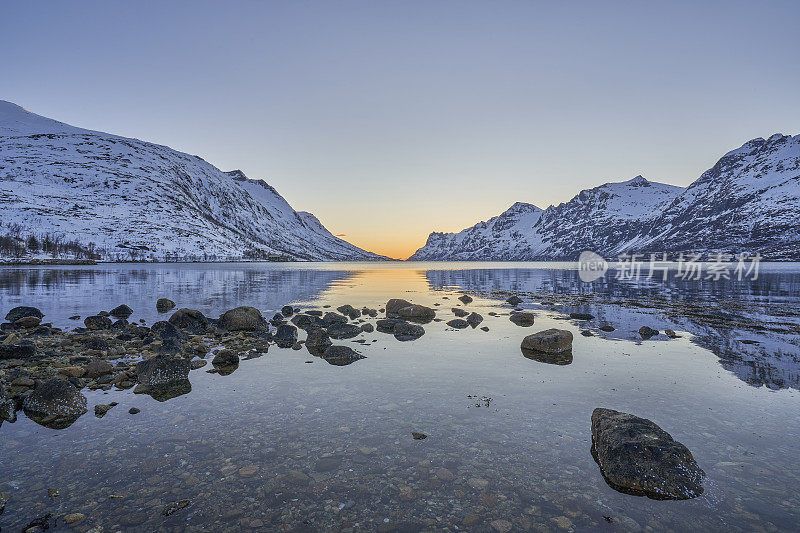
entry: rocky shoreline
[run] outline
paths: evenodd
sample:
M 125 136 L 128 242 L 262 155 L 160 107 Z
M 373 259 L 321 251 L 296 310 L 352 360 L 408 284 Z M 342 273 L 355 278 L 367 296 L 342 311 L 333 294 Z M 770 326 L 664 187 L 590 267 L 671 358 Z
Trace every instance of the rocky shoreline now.
M 473 298 L 463 293 L 448 311 L 446 301 L 428 307 L 395 297 L 379 309 L 345 304 L 333 309 L 301 309 L 288 305 L 268 319 L 255 307 L 242 306 L 227 311 L 217 318 L 208 317 L 196 309 L 176 308 L 173 301 L 161 297 L 154 306 L 166 318 L 149 325 L 128 321 L 134 312 L 127 304 L 83 318 L 83 326 L 66 331 L 43 321 L 44 315 L 35 307 L 17 307 L 9 311 L 0 329 L 0 422 L 15 422 L 18 410 L 37 423 L 56 430 L 68 427 L 88 412 L 87 398 L 81 390 L 131 390 L 135 394 L 146 394 L 161 402 L 191 392 L 190 373 L 205 368 L 208 373 L 228 374 L 237 370 L 242 361 L 266 355 L 270 348 L 301 350 L 334 366 L 346 366 L 366 357 L 356 349 L 334 342 L 349 339 L 366 346 L 372 343 L 358 336 L 376 331 L 402 342 L 414 341 L 426 334 L 425 328 L 440 322 L 452 331 L 468 328 L 489 331 L 481 314 L 467 309 Z M 618 491 L 661 499 L 687 499 L 701 494 L 704 474 L 687 450 L 649 420 L 598 408 L 592 418 L 593 454 L 607 482 Z M 563 365 L 572 363 L 572 334 L 569 330 L 549 329 L 524 336 L 519 349 L 525 357 L 546 364 Z M 524 301 L 514 294 L 506 299 L 507 313 L 488 312 L 493 316 L 507 314 L 509 322 L 526 329 L 535 324 L 535 313 L 518 306 Z M 94 417 L 103 418 L 117 403 L 93 405 Z M 572 312 L 563 318 L 580 321 L 593 320 L 589 313 Z M 638 334 L 646 340 L 660 332 L 643 325 Z M 164 517 L 178 512 L 189 503 L 166 508 Z M 414 431 L 410 437 L 420 441 L 428 436 Z M 450 313 L 457 317 L 449 320 L 438 315 Z M 683 474 L 693 472 L 689 483 Z M 647 450 L 662 450 L 658 456 Z M 130 416 L 140 411 L 131 407 Z M 677 336 L 668 329 L 666 336 Z M 600 327 L 613 330 L 609 324 Z

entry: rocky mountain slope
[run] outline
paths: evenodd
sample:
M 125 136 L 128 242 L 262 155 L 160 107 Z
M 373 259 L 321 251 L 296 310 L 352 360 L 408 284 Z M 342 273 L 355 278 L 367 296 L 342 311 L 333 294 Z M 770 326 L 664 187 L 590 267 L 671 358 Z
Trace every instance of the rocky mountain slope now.
M 570 201 L 541 210 L 529 204 L 517 204 L 501 215 L 457 233 L 431 233 L 425 246 L 411 256 L 413 260 L 575 260 L 583 250 L 592 250 L 610 258 L 625 253 L 698 252 L 707 256 L 719 253 L 761 253 L 765 259 L 800 259 L 800 160 L 800 135 L 794 137 L 777 134 L 767 139 L 755 139 L 722 157 L 715 166 L 686 188 L 651 182 L 640 176 L 622 183 L 609 183 L 580 193 Z
M 12 103 L 0 101 L 0 201 L 2 232 L 12 227 L 22 234 L 48 235 L 90 246 L 104 259 L 189 260 L 232 260 L 278 256 L 302 260 L 369 260 L 382 258 L 335 237 L 311 214 L 297 212 L 270 186 L 262 180 L 249 179 L 240 171 L 223 172 L 199 157 L 147 142 L 74 127 L 31 113 Z

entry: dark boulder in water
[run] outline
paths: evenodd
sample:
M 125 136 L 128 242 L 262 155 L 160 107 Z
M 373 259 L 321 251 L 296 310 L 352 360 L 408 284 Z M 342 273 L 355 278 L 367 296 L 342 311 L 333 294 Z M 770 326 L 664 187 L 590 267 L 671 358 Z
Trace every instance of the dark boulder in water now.
M 330 312 L 326 312 L 322 318 L 323 327 L 328 327 L 334 324 L 344 324 L 348 322 L 348 318 L 345 316 L 338 313 Z
M 140 384 L 150 387 L 160 387 L 187 380 L 191 366 L 190 362 L 186 359 L 159 355 L 157 357 L 139 362 L 136 367 L 137 375 L 137 379 Z
M 479 313 L 473 312 L 466 318 L 467 323 L 474 329 L 483 321 L 483 317 Z
M 28 416 L 32 418 L 40 417 L 62 417 L 75 419 L 87 412 L 87 399 L 71 382 L 65 379 L 53 378 L 39 384 L 23 402 L 23 408 Z
M 215 355 L 212 361 L 212 365 L 216 367 L 224 367 L 237 366 L 240 360 L 239 355 L 234 350 L 228 349 L 222 349 Z
M 157 312 L 161 313 L 165 313 L 169 311 L 175 307 L 175 302 L 167 298 L 159 298 L 156 303 L 156 308 Z
M 569 314 L 570 318 L 577 320 L 591 320 L 595 318 L 595 316 L 587 313 L 574 312 Z
M 379 319 L 376 323 L 376 327 L 379 332 L 386 333 L 394 333 L 395 327 L 399 324 L 406 324 L 406 321 L 401 319 L 391 318 L 385 319 Z
M 115 308 L 110 311 L 110 315 L 116 318 L 122 318 L 126 319 L 132 315 L 133 311 L 128 305 L 123 304 Z
M 355 337 L 361 333 L 361 327 L 357 325 L 348 323 L 335 323 L 328 327 L 327 330 L 329 336 L 334 339 L 346 339 Z
M 289 305 L 285 305 L 287 306 L 283 306 L 281 310 L 281 314 L 285 317 L 291 317 L 294 313 L 294 308 Z
M 322 356 L 325 361 L 332 365 L 339 366 L 343 366 L 348 365 L 365 357 L 354 350 L 346 346 L 329 346 L 324 352 Z
M 458 300 L 462 301 L 464 304 L 468 304 L 473 302 L 473 298 L 468 295 L 463 295 L 459 297 Z
M 97 315 L 95 316 L 89 316 L 84 319 L 84 324 L 88 330 L 99 330 L 110 329 L 113 325 L 113 321 L 107 316 Z
M 638 331 L 641 337 L 646 340 L 654 336 L 659 334 L 659 331 L 651 328 L 647 326 L 642 326 Z
M 220 328 L 232 331 L 252 331 L 268 329 L 267 323 L 259 310 L 253 307 L 247 306 L 241 306 L 225 312 L 220 318 L 218 324 Z
M 551 354 L 571 351 L 572 347 L 573 336 L 570 331 L 551 328 L 525 337 L 521 344 L 521 349 Z
M 435 310 L 429 307 L 411 303 L 402 299 L 390 299 L 385 306 L 387 316 L 391 318 L 398 318 L 409 319 L 422 322 L 427 322 L 431 320 L 435 317 Z
M 331 346 L 332 342 L 326 330 L 321 328 L 317 328 L 308 331 L 308 333 L 305 344 L 306 348 L 312 355 L 321 356 L 327 348 Z
M 44 315 L 38 308 L 26 306 L 19 306 L 13 308 L 6 314 L 5 319 L 13 323 L 20 319 L 27 317 L 35 317 L 41 319 Z
M 420 325 L 404 322 L 400 322 L 394 326 L 393 332 L 396 339 L 400 341 L 410 341 L 418 339 L 425 334 L 424 328 Z
M 294 324 L 299 328 L 305 330 L 309 330 L 313 328 L 320 328 L 325 326 L 321 318 L 318 316 L 307 313 L 305 314 L 298 314 L 293 317 L 290 321 Z
M 515 295 L 506 299 L 506 302 L 514 306 L 518 305 L 523 302 L 523 300 L 517 296 Z
M 519 326 L 526 327 L 533 326 L 535 319 L 535 314 L 528 312 L 512 312 L 509 318 L 510 321 Z
M 462 318 L 470 314 L 469 313 L 469 312 L 461 308 L 455 307 L 451 309 L 455 316 L 459 318 Z
M 449 327 L 457 329 L 463 329 L 468 327 L 469 323 L 465 320 L 460 318 L 456 318 L 451 320 L 445 323 L 449 326 Z
M 641 495 L 660 500 L 670 499 L 679 500 L 694 498 L 702 494 L 704 490 L 702 484 L 705 474 L 686 447 L 652 421 L 610 409 L 598 408 L 593 411 L 591 418 L 592 454 L 608 484 L 613 488 L 624 493 Z
M 278 326 L 277 330 L 273 337 L 273 339 L 280 348 L 291 348 L 297 340 L 298 332 L 296 327 L 289 324 L 283 324 Z
M 209 326 L 209 322 L 202 312 L 193 309 L 181 308 L 171 315 L 168 321 L 179 329 L 188 331 L 193 334 L 200 334 L 206 332 Z

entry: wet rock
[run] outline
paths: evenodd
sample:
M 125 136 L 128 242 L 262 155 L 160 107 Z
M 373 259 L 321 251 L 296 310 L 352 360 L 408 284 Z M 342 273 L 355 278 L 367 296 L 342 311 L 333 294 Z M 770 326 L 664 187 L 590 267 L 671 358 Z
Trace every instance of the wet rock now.
M 86 377 L 94 379 L 105 375 L 113 373 L 114 367 L 107 361 L 100 359 L 96 359 L 87 364 L 84 368 L 85 374 Z
M 116 318 L 122 318 L 126 319 L 132 315 L 133 311 L 128 305 L 123 304 L 115 308 L 110 311 L 110 315 Z
M 133 407 L 131 408 L 130 408 L 128 412 L 133 415 L 140 413 L 141 411 L 139 408 Z
M 87 412 L 87 399 L 72 383 L 64 379 L 53 378 L 39 384 L 23 402 L 23 408 L 29 417 L 34 418 L 44 416 L 51 416 L 71 418 L 76 418 Z
M 569 314 L 570 318 L 577 320 L 591 320 L 595 318 L 595 316 L 587 313 L 574 312 Z
M 336 308 L 339 312 L 353 320 L 361 316 L 362 312 L 359 310 L 348 304 Z
M 703 493 L 704 472 L 697 464 L 688 448 L 673 439 L 671 435 L 649 420 L 610 409 L 598 408 L 593 411 L 591 419 L 592 453 L 605 479 L 611 487 L 621 492 L 647 496 L 654 499 L 687 499 L 696 497 Z
M 297 328 L 289 324 L 281 324 L 277 329 L 273 337 L 273 339 L 280 348 L 291 348 L 297 340 L 298 332 Z
M 419 321 L 431 321 L 435 316 L 435 312 L 432 308 L 412 303 L 402 299 L 390 299 L 385 306 L 387 316 L 391 318 L 398 318 L 411 319 Z
M 332 325 L 339 324 L 344 324 L 348 322 L 348 318 L 338 313 L 330 312 L 326 312 L 322 318 L 323 327 L 328 327 Z
M 472 312 L 466 319 L 467 323 L 474 329 L 483 321 L 483 316 L 476 312 Z
M 395 325 L 393 331 L 395 338 L 400 341 L 410 341 L 418 339 L 425 334 L 425 330 L 421 325 L 404 322 L 400 322 Z
M 274 326 L 278 326 L 278 325 L 286 323 L 286 319 L 284 315 L 280 313 L 276 313 L 270 320 L 269 322 Z
M 643 339 L 648 339 L 656 335 L 658 335 L 659 331 L 651 328 L 647 326 L 642 326 L 638 331 L 638 332 Z
M 0 344 L 0 360 L 9 359 L 28 359 L 34 357 L 36 353 L 36 348 L 34 342 L 27 340 L 23 340 L 18 343 L 12 344 Z
M 355 324 L 345 323 L 336 323 L 329 326 L 327 330 L 329 336 L 334 339 L 346 339 L 355 337 L 361 333 L 361 328 Z
M 462 329 L 466 328 L 470 325 L 469 324 L 466 320 L 458 318 L 451 320 L 445 323 L 449 326 L 456 329 Z
M 33 388 L 36 384 L 34 380 L 27 376 L 21 376 L 16 378 L 11 381 L 10 386 L 16 388 Z
M 93 337 L 86 340 L 84 347 L 89 350 L 106 351 L 110 348 L 110 346 L 107 340 L 103 338 L 99 337 Z
M 162 511 L 162 516 L 169 516 L 186 507 L 190 504 L 190 499 L 183 499 L 171 503 L 165 506 Z
M 513 323 L 519 326 L 526 327 L 533 326 L 535 319 L 535 314 L 528 312 L 516 311 L 511 313 L 509 320 Z
M 159 298 L 156 303 L 156 308 L 157 312 L 161 313 L 165 313 L 169 311 L 175 307 L 175 302 L 167 298 Z
M 38 308 L 25 306 L 19 306 L 13 308 L 6 314 L 5 319 L 10 322 L 15 322 L 20 319 L 26 317 L 30 317 L 30 316 L 42 319 L 44 315 Z
M 615 331 L 615 328 L 613 326 L 606 324 L 599 327 L 600 330 L 606 332 L 610 332 Z
M 137 379 L 140 384 L 150 387 L 160 387 L 187 380 L 191 365 L 189 361 L 185 359 L 160 355 L 151 359 L 139 362 L 136 367 Z
M 94 406 L 94 413 L 97 418 L 102 418 L 109 410 L 113 408 L 113 405 L 107 404 L 109 405 L 103 404 L 99 404 Z
M 218 324 L 220 328 L 232 331 L 254 331 L 268 328 L 267 323 L 259 310 L 253 307 L 246 306 L 242 306 L 225 312 L 220 318 Z
M 665 329 L 664 331 L 665 335 L 672 339 L 681 337 L 673 330 L 671 329 Z
M 336 366 L 343 366 L 348 365 L 365 357 L 347 346 L 338 346 L 334 345 L 327 348 L 323 354 L 322 357 L 329 363 Z
M 201 359 L 196 359 L 191 361 L 190 362 L 190 366 L 191 370 L 196 370 L 203 367 L 207 365 L 208 361 Z
M 41 322 L 41 318 L 33 316 L 26 316 L 14 321 L 14 325 L 21 328 L 27 329 L 31 329 L 39 326 Z
M 561 353 L 571 351 L 572 347 L 573 336 L 570 331 L 551 328 L 547 330 L 541 331 L 525 337 L 521 344 L 521 349 L 526 350 L 547 353 Z
M 281 307 L 281 312 L 284 317 L 290 317 L 294 314 L 294 310 L 292 306 L 288 305 Z
M 212 365 L 216 367 L 224 367 L 237 366 L 240 360 L 239 356 L 234 350 L 228 349 L 223 349 L 218 352 L 214 357 L 212 361 Z
M 368 323 L 361 325 L 361 331 L 366 333 L 370 333 L 374 331 L 374 329 L 375 329 L 373 325 L 369 323 Z
M 124 318 L 120 318 L 112 323 L 112 330 L 125 330 L 129 325 L 129 324 L 128 320 Z
M 106 316 L 98 315 L 93 316 L 89 316 L 84 319 L 84 324 L 88 330 L 101 330 L 110 329 L 113 324 L 112 320 Z
M 451 310 L 455 315 L 456 317 L 461 318 L 465 317 L 466 316 L 470 313 L 462 308 L 454 307 L 455 308 L 451 308 Z
M 167 321 L 179 329 L 184 330 L 192 334 L 198 334 L 205 333 L 209 327 L 209 322 L 202 312 L 193 309 L 181 308 L 173 313 Z
M 294 316 L 291 320 L 292 323 L 296 325 L 299 329 L 309 330 L 313 328 L 319 328 L 324 327 L 324 323 L 320 317 L 306 313 L 307 314 L 299 314 Z
M 425 434 L 420 432 L 412 432 L 412 438 L 415 440 L 423 440 L 429 437 Z
M 305 344 L 308 351 L 314 355 L 321 356 L 327 348 L 331 346 L 332 342 L 329 336 L 325 330 L 320 328 L 308 330 L 308 333 Z
M 505 300 L 507 301 L 506 302 L 513 306 L 515 306 L 520 304 L 524 301 L 522 299 L 515 295 L 514 295 Z
M 458 300 L 462 301 L 464 304 L 468 304 L 472 302 L 473 302 L 473 298 L 466 294 L 459 297 Z
M 399 324 L 406 324 L 407 322 L 401 319 L 386 318 L 388 319 L 379 319 L 376 323 L 376 327 L 379 332 L 388 333 L 394 333 L 395 327 Z
M 76 366 L 70 366 L 66 367 L 58 368 L 58 373 L 67 377 L 80 378 L 84 376 L 86 372 L 84 368 Z

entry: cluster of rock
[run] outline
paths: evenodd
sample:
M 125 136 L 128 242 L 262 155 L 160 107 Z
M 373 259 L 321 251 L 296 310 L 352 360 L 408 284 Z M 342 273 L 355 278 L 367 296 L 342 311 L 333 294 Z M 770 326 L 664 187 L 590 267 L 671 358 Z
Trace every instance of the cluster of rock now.
M 42 321 L 42 311 L 32 307 L 16 307 L 6 314 L 6 323 L 0 324 L 0 421 L 14 422 L 20 408 L 31 419 L 50 428 L 65 428 L 87 412 L 87 399 L 80 389 L 133 388 L 135 393 L 146 393 L 160 402 L 190 392 L 189 372 L 205 366 L 210 356 L 212 372 L 225 375 L 237 370 L 241 360 L 262 356 L 273 343 L 280 348 L 303 349 L 332 365 L 345 366 L 365 358 L 350 346 L 334 345 L 335 340 L 351 339 L 375 331 L 392 335 L 399 341 L 412 341 L 425 335 L 424 325 L 439 320 L 434 308 L 399 299 L 390 299 L 381 310 L 343 305 L 334 311 L 310 310 L 303 311 L 287 305 L 268 320 L 257 308 L 244 306 L 226 311 L 216 320 L 195 309 L 176 309 L 167 320 L 157 321 L 149 327 L 128 321 L 134 310 L 125 305 L 84 318 L 84 327 L 66 333 Z M 651 421 L 608 409 L 596 409 L 592 416 L 592 452 L 608 484 L 620 491 L 661 499 L 684 499 L 701 495 L 704 475 L 688 450 Z M 572 363 L 573 334 L 567 330 L 549 329 L 524 336 L 520 348 L 526 358 L 560 366 Z M 456 317 L 445 324 L 455 330 L 479 327 L 484 317 L 461 307 L 450 309 Z M 535 323 L 535 314 L 517 307 L 522 301 L 514 295 L 506 302 L 515 307 L 508 318 L 518 326 L 529 327 Z M 173 311 L 175 302 L 161 298 L 155 306 L 160 313 Z M 94 405 L 95 416 L 104 417 L 116 404 Z M 660 333 L 644 325 L 638 332 L 644 340 Z M 571 313 L 570 319 L 585 321 L 595 318 L 587 313 Z M 466 294 L 458 298 L 466 306 L 474 300 Z M 666 330 L 667 337 L 677 336 L 672 330 Z

